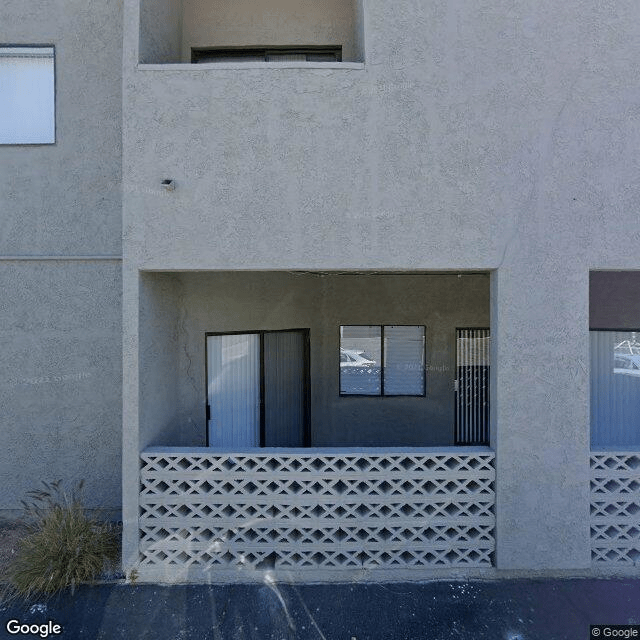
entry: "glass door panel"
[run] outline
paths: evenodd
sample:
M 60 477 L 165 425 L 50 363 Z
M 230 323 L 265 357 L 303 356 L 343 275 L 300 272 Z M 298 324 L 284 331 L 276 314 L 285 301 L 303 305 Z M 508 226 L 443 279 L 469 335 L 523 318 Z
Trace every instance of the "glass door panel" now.
M 238 335 L 216 335 L 207 337 L 207 361 L 209 418 L 208 422 L 209 446 L 221 448 L 243 448 L 260 446 L 260 334 L 240 334 Z

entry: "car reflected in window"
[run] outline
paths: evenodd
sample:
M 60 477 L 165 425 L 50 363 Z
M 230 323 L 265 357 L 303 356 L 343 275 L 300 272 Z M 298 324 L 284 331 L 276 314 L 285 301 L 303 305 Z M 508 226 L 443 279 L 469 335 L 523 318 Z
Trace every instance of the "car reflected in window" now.
M 370 368 L 376 366 L 376 362 L 368 358 L 366 353 L 362 351 L 341 349 L 340 350 L 340 367 L 361 367 Z
M 640 355 L 630 354 L 615 354 L 614 361 L 614 374 L 619 374 L 631 376 L 636 376 L 640 377 Z

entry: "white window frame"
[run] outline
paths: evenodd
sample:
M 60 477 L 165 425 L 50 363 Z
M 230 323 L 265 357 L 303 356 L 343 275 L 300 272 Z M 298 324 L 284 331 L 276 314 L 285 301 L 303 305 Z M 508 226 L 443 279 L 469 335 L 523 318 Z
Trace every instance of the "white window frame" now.
M 56 143 L 56 97 L 55 46 L 48 44 L 0 44 L 0 145 L 49 145 Z M 40 59 L 51 60 L 51 64 L 38 67 L 28 63 Z M 8 65 L 3 66 L 3 61 L 13 60 L 13 69 Z

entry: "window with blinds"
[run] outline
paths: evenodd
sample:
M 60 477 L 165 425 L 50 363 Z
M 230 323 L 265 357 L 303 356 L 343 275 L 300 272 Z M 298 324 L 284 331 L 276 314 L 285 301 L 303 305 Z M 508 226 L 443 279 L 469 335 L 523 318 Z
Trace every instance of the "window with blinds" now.
M 55 142 L 55 91 L 54 46 L 10 46 L 0 48 L 0 144 L 51 144 Z
M 290 47 L 208 48 L 192 48 L 192 63 L 218 63 L 249 62 L 342 62 L 342 46 L 304 47 L 292 46 Z
M 425 326 L 406 326 L 398 325 L 370 326 L 349 325 L 340 327 L 340 395 L 385 396 L 425 396 Z
M 640 447 L 640 331 L 590 330 L 590 337 L 591 445 L 595 447 Z

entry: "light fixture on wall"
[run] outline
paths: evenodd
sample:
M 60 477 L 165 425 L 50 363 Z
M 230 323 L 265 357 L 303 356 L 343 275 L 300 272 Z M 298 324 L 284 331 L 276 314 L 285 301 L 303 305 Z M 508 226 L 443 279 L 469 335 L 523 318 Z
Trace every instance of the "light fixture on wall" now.
M 173 179 L 163 179 L 161 182 L 161 186 L 167 191 L 174 191 L 176 187 L 175 182 Z

